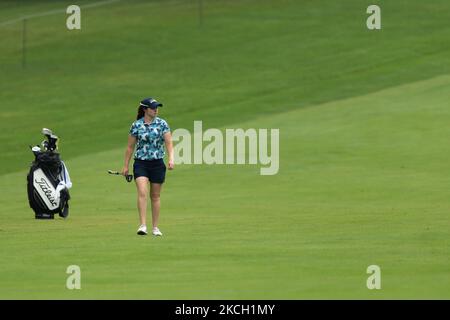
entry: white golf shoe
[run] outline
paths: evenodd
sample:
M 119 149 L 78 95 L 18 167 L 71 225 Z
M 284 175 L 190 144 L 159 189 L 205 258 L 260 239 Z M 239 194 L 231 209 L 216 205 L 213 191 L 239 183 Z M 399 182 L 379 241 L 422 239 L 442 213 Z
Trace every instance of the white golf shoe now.
M 147 229 L 146 225 L 141 225 L 138 230 L 137 233 L 139 235 L 147 235 Z
M 155 236 L 161 236 L 163 235 L 160 230 L 156 227 L 154 228 L 153 229 L 152 234 Z

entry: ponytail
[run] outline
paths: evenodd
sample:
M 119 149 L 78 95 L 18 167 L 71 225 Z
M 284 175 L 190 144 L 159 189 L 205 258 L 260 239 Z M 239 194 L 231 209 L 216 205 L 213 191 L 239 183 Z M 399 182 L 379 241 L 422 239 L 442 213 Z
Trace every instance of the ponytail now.
M 138 111 L 136 120 L 138 120 L 143 117 L 144 117 L 145 111 L 144 112 L 144 108 L 141 104 L 138 108 Z

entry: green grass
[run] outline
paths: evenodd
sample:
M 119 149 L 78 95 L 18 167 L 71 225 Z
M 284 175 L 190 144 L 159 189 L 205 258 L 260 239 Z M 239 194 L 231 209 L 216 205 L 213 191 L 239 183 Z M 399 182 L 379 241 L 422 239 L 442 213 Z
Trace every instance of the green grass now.
M 445 1 L 378 2 L 382 8 L 383 30 L 370 33 L 365 27 L 367 1 L 205 1 L 204 25 L 200 28 L 194 1 L 129 1 L 83 11 L 81 32 L 65 31 L 64 14 L 29 20 L 27 68 L 21 69 L 20 46 L 20 24 L 0 28 L 0 117 L 2 121 L 0 173 L 0 247 L 0 298 L 33 298 L 244 299 L 356 298 L 373 299 L 400 298 L 450 298 L 448 198 L 450 97 L 449 55 L 450 7 Z M 162 238 L 136 237 L 137 219 L 135 187 L 123 179 L 105 174 L 107 169 L 121 168 L 128 127 L 135 116 L 136 102 L 145 95 L 155 95 L 166 104 L 161 113 L 173 129 L 183 127 L 192 130 L 193 120 L 202 120 L 205 128 L 280 128 L 280 172 L 274 176 L 260 176 L 258 166 L 181 165 L 169 173 L 162 195 Z M 40 128 L 49 127 L 62 137 L 60 148 L 74 182 L 69 220 L 36 221 L 26 199 L 25 174 L 32 157 L 26 146 L 40 142 Z M 82 291 L 66 290 L 66 267 L 73 264 L 82 267 Z M 366 268 L 375 263 L 382 271 L 382 290 L 369 291 L 366 287 Z M 13 0 L 0 7 L 0 22 L 22 15 Z M 53 1 L 26 4 L 27 10 L 48 10 L 57 7 Z

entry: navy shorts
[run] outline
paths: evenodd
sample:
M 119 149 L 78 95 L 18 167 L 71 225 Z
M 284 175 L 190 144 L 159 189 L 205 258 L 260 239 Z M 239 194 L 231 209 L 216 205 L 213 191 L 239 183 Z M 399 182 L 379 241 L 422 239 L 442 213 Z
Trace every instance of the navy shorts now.
M 135 159 L 133 166 L 133 174 L 135 179 L 142 176 L 147 177 L 151 183 L 157 183 L 161 184 L 165 182 L 166 166 L 164 163 L 163 159 L 151 160 L 143 160 Z

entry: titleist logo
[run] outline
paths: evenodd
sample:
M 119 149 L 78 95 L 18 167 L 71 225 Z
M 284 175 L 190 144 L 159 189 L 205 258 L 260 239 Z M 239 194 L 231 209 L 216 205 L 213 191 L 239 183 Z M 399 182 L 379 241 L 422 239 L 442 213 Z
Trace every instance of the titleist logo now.
M 42 179 L 40 181 L 36 180 L 35 181 L 39 186 L 52 205 L 57 206 L 56 200 L 55 199 L 52 195 L 52 189 L 44 178 L 40 178 Z

